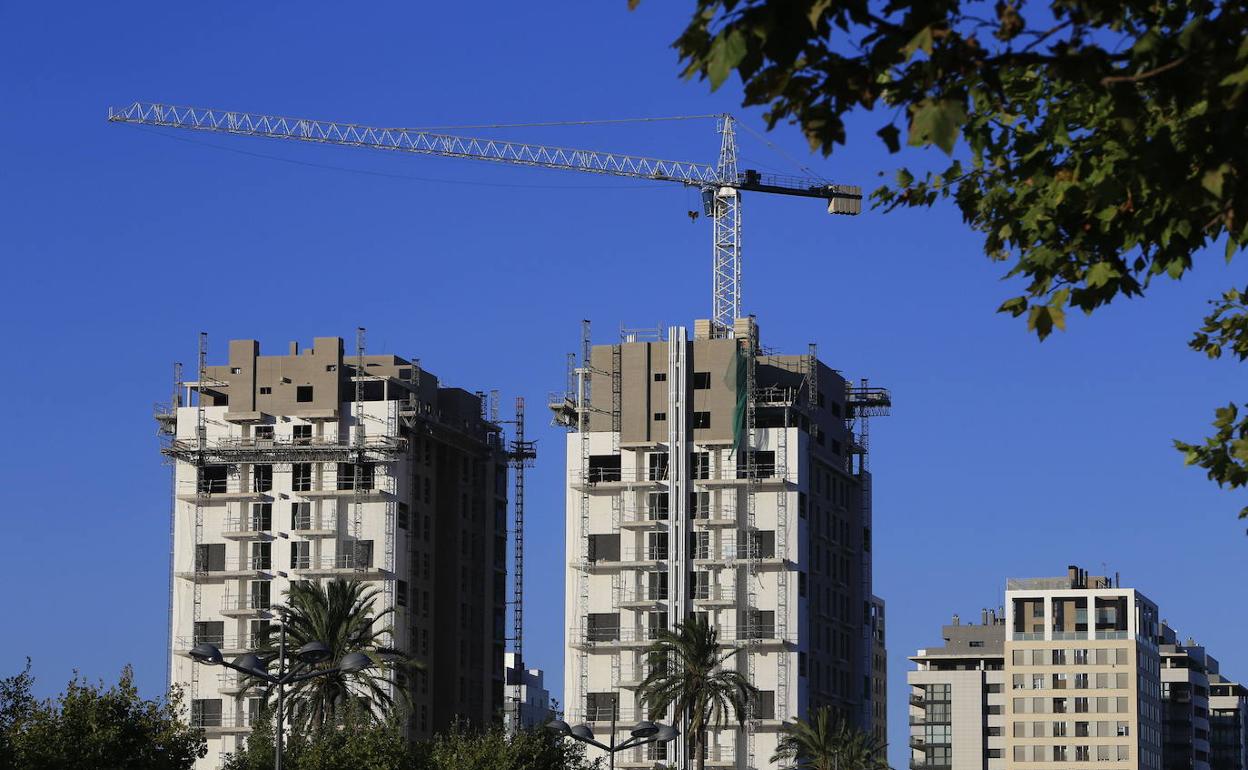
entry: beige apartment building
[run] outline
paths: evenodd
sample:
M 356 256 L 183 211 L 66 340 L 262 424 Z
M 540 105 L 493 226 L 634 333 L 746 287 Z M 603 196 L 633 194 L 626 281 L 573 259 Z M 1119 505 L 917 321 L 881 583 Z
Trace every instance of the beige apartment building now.
M 1157 606 L 1138 591 L 1120 586 L 1116 578 L 1092 576 L 1072 565 L 1063 577 L 1008 580 L 1003 612 L 984 610 L 982 625 L 954 624 L 943 628 L 944 647 L 923 649 L 911 658 L 917 668 L 909 673 L 911 767 L 917 770 L 1006 770 L 1038 768 L 1164 768 L 1168 770 L 1244 770 L 1248 765 L 1248 723 L 1245 719 L 1248 689 L 1221 676 L 1219 662 L 1193 641 L 1179 642 L 1176 632 L 1158 618 Z
M 503 707 L 507 468 L 499 426 L 484 414 L 481 395 L 440 385 L 437 378 L 411 361 L 392 355 L 344 355 L 343 339 L 323 336 L 302 352 L 294 342 L 286 355 L 262 355 L 255 340 L 231 340 L 226 363 L 209 365 L 203 337 L 197 377 L 181 382 L 173 403 L 157 412 L 164 440 L 163 451 L 173 464 L 170 680 L 185 687 L 193 721 L 209 735 L 209 754 L 198 767 L 213 768 L 244 740 L 259 710 L 259 700 L 241 697 L 242 683 L 232 671 L 195 664 L 187 653 L 197 643 L 214 643 L 227 657 L 247 652 L 277 619 L 274 609 L 292 582 L 361 579 L 379 591 L 376 610 L 391 610 L 385 641 L 408 652 L 424 669 L 390 684 L 407 691 L 412 703 L 408 731 L 413 738 L 427 737 L 458 719 L 480 725 L 494 721 Z
M 591 345 L 587 334 L 581 360 L 570 369 L 568 392 L 551 400 L 557 421 L 570 429 L 567 439 L 566 619 L 564 706 L 568 723 L 586 722 L 603 741 L 616 718 L 620 735 L 647 714 L 636 693 L 648 670 L 645 650 L 658 631 L 698 614 L 718 629 L 721 642 L 740 651 L 730 662 L 761 690 L 745 726 L 712 731 L 706 753 L 708 768 L 768 768 L 781 725 L 825 705 L 852 723 L 884 738 L 884 602 L 872 594 L 872 514 L 866 446 L 867 419 L 887 411 L 888 392 L 851 383 L 816 357 L 813 347 L 804 354 L 784 355 L 763 350 L 753 318 L 739 319 L 731 336 L 713 336 L 709 321 L 647 332 L 625 332 L 617 344 Z M 675 762 L 687 747 L 680 743 L 627 750 L 615 760 L 620 768 L 652 768 Z
M 1121 587 L 1109 577 L 1093 577 L 1073 565 L 1062 578 L 1009 579 L 1006 592 L 1006 652 L 1009 695 L 1006 705 L 1006 767 L 1017 770 L 1089 762 L 1110 768 L 1149 770 L 1161 767 L 1161 698 L 1158 641 L 1160 629 L 1157 606 L 1137 590 Z

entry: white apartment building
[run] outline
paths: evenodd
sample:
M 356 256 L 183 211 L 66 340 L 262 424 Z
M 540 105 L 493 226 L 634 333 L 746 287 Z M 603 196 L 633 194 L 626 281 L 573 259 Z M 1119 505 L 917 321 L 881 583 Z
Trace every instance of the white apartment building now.
M 544 684 L 544 672 L 540 669 L 523 667 L 514 651 L 505 652 L 506 689 L 507 697 L 505 724 L 509 730 L 539 728 L 554 717 L 550 695 Z
M 203 339 L 197 378 L 183 383 L 173 405 L 158 412 L 166 454 L 173 462 L 170 678 L 185 688 L 193 723 L 206 729 L 210 752 L 197 766 L 212 769 L 243 742 L 261 708 L 258 698 L 241 698 L 243 683 L 233 670 L 196 664 L 187 654 L 195 644 L 212 643 L 228 658 L 252 650 L 276 618 L 274 610 L 292 582 L 359 578 L 380 591 L 376 610 L 392 610 L 385 641 L 426 665 L 411 682 L 401 676 L 390 685 L 407 691 L 412 707 L 408 729 L 412 737 L 427 737 L 458 719 L 488 724 L 502 709 L 504 587 L 506 572 L 506 470 L 498 427 L 482 418 L 480 397 L 457 389 L 439 387 L 436 378 L 400 357 L 375 355 L 344 358 L 342 338 L 320 338 L 301 355 L 293 342 L 288 356 L 261 356 L 255 340 L 231 340 L 228 364 L 208 366 Z
M 647 714 L 636 692 L 647 672 L 645 651 L 658 631 L 698 614 L 717 629 L 722 643 L 741 652 L 730 661 L 761 691 L 742 730 L 735 723 L 708 736 L 707 767 L 744 769 L 768 767 L 781 725 L 824 705 L 869 732 L 883 733 L 882 714 L 883 602 L 872 595 L 870 477 L 865 460 L 865 420 L 888 409 L 887 391 L 852 385 L 810 353 L 788 356 L 763 352 L 752 319 L 738 319 L 734 338 L 712 338 L 708 321 L 697 321 L 692 339 L 684 326 L 645 334 L 627 332 L 619 344 L 590 346 L 573 372 L 568 394 L 552 403 L 557 421 L 572 429 L 568 436 L 565 705 L 567 722 L 587 722 L 599 737 L 610 731 L 613 718 L 621 735 Z M 616 759 L 617 768 L 648 768 L 675 761 L 687 745 L 638 747 Z

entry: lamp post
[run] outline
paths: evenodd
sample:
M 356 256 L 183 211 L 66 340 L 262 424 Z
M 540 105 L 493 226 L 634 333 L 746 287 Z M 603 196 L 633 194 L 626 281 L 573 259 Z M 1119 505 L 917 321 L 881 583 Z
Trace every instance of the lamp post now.
M 294 655 L 296 665 L 287 671 L 286 642 L 286 627 L 282 623 L 278 657 L 279 665 L 278 674 L 270 674 L 266 669 L 266 662 L 254 653 L 246 653 L 233 662 L 225 661 L 219 649 L 213 644 L 198 644 L 190 652 L 190 657 L 198 663 L 212 666 L 221 665 L 268 683 L 277 687 L 275 747 L 275 770 L 281 770 L 282 764 L 284 721 L 284 699 L 286 686 L 302 681 L 339 672 L 351 674 L 362 671 L 372 665 L 372 659 L 366 654 L 358 651 L 349 653 L 333 668 L 305 671 L 306 667 L 322 663 L 332 658 L 332 652 L 324 642 L 312 641 L 299 648 Z
M 680 734 L 678 728 L 647 720 L 640 721 L 630 731 L 630 737 L 620 743 L 616 743 L 616 714 L 613 709 L 611 728 L 610 744 L 604 744 L 594 739 L 592 731 L 588 724 L 581 724 L 571 728 L 565 721 L 556 719 L 546 724 L 547 728 L 561 735 L 598 748 L 608 753 L 610 770 L 614 770 L 615 753 L 626 749 L 651 743 L 665 743 L 674 739 Z

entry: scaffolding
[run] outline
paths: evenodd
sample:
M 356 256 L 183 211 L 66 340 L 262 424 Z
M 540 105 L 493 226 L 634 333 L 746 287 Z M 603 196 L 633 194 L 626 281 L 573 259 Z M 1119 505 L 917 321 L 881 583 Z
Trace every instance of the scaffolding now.
M 757 495 L 760 482 L 755 451 L 759 443 L 757 419 L 758 393 L 757 371 L 759 350 L 756 328 L 751 322 L 748 335 L 737 339 L 738 350 L 745 358 L 745 370 L 746 408 L 743 440 L 737 448 L 737 467 L 744 467 L 746 478 L 746 520 L 743 539 L 747 544 L 744 569 L 746 586 L 745 620 L 748 624 L 758 604 L 759 559 L 757 549 L 748 546 L 757 534 Z M 760 724 L 755 704 L 752 700 L 748 706 L 745 725 L 747 768 L 756 768 L 756 734 Z M 745 663 L 744 675 L 749 682 L 757 680 L 759 642 L 753 634 L 745 634 L 742 658 Z M 738 625 L 744 619 L 738 617 Z
M 507 462 L 514 471 L 513 520 L 513 589 L 512 604 L 513 622 L 512 641 L 516 670 L 512 702 L 514 709 L 510 725 L 513 730 L 519 730 L 525 667 L 523 658 L 524 554 L 525 499 L 525 470 L 534 465 L 537 456 L 535 442 L 525 439 L 525 401 L 522 396 L 515 399 L 514 437 L 507 449 Z M 493 398 L 491 415 L 497 420 L 497 399 Z

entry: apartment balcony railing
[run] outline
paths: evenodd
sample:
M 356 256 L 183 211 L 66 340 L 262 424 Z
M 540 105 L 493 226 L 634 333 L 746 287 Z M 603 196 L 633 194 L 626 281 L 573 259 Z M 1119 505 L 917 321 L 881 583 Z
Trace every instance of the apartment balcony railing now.
M 669 601 L 669 592 L 666 587 L 658 586 L 644 586 L 619 591 L 619 600 L 620 606 L 644 606 Z
M 648 646 L 656 637 L 661 627 L 590 627 L 576 626 L 569 629 L 569 645 L 576 648 Z M 717 627 L 719 642 L 729 644 L 761 644 L 767 646 L 782 646 L 796 642 L 786 633 L 782 636 L 775 623 L 760 623 L 756 624 L 728 625 Z
M 307 557 L 307 561 L 302 561 L 303 557 L 300 557 L 302 563 L 307 565 L 294 568 L 308 576 L 332 576 L 348 573 L 363 574 L 367 576 L 378 577 L 382 576 L 386 573 L 381 567 L 373 565 L 371 556 L 347 553 L 329 556 L 316 557 Z
M 203 729 L 209 735 L 218 734 L 245 733 L 251 730 L 253 722 L 249 714 L 223 713 L 219 714 L 211 713 L 193 713 L 190 720 L 191 726 Z
M 269 610 L 272 602 L 268 596 L 244 594 L 238 595 L 227 595 L 223 597 L 221 605 L 221 614 L 227 616 L 257 615 Z
M 226 519 L 223 531 L 223 536 L 228 539 L 251 539 L 260 537 L 273 530 L 271 516 L 267 521 L 264 517 L 252 516 L 234 516 Z
M 175 649 L 179 654 L 187 655 L 194 646 L 204 643 L 212 644 L 220 649 L 224 656 L 238 655 L 253 650 L 262 644 L 264 640 L 255 635 L 247 634 L 241 635 L 206 634 L 195 636 L 177 636 L 174 642 Z
M 196 562 L 189 571 L 180 571 L 177 577 L 204 581 L 223 580 L 238 577 L 259 577 L 272 569 L 272 561 L 270 557 L 255 557 L 229 558 L 222 560 L 209 560 Z
M 736 587 L 729 585 L 706 584 L 693 586 L 691 598 L 696 602 L 707 604 L 735 604 L 737 597 Z
M 620 520 L 621 528 L 638 529 L 660 528 L 667 526 L 669 519 L 669 511 L 665 509 L 627 508 L 621 511 Z

